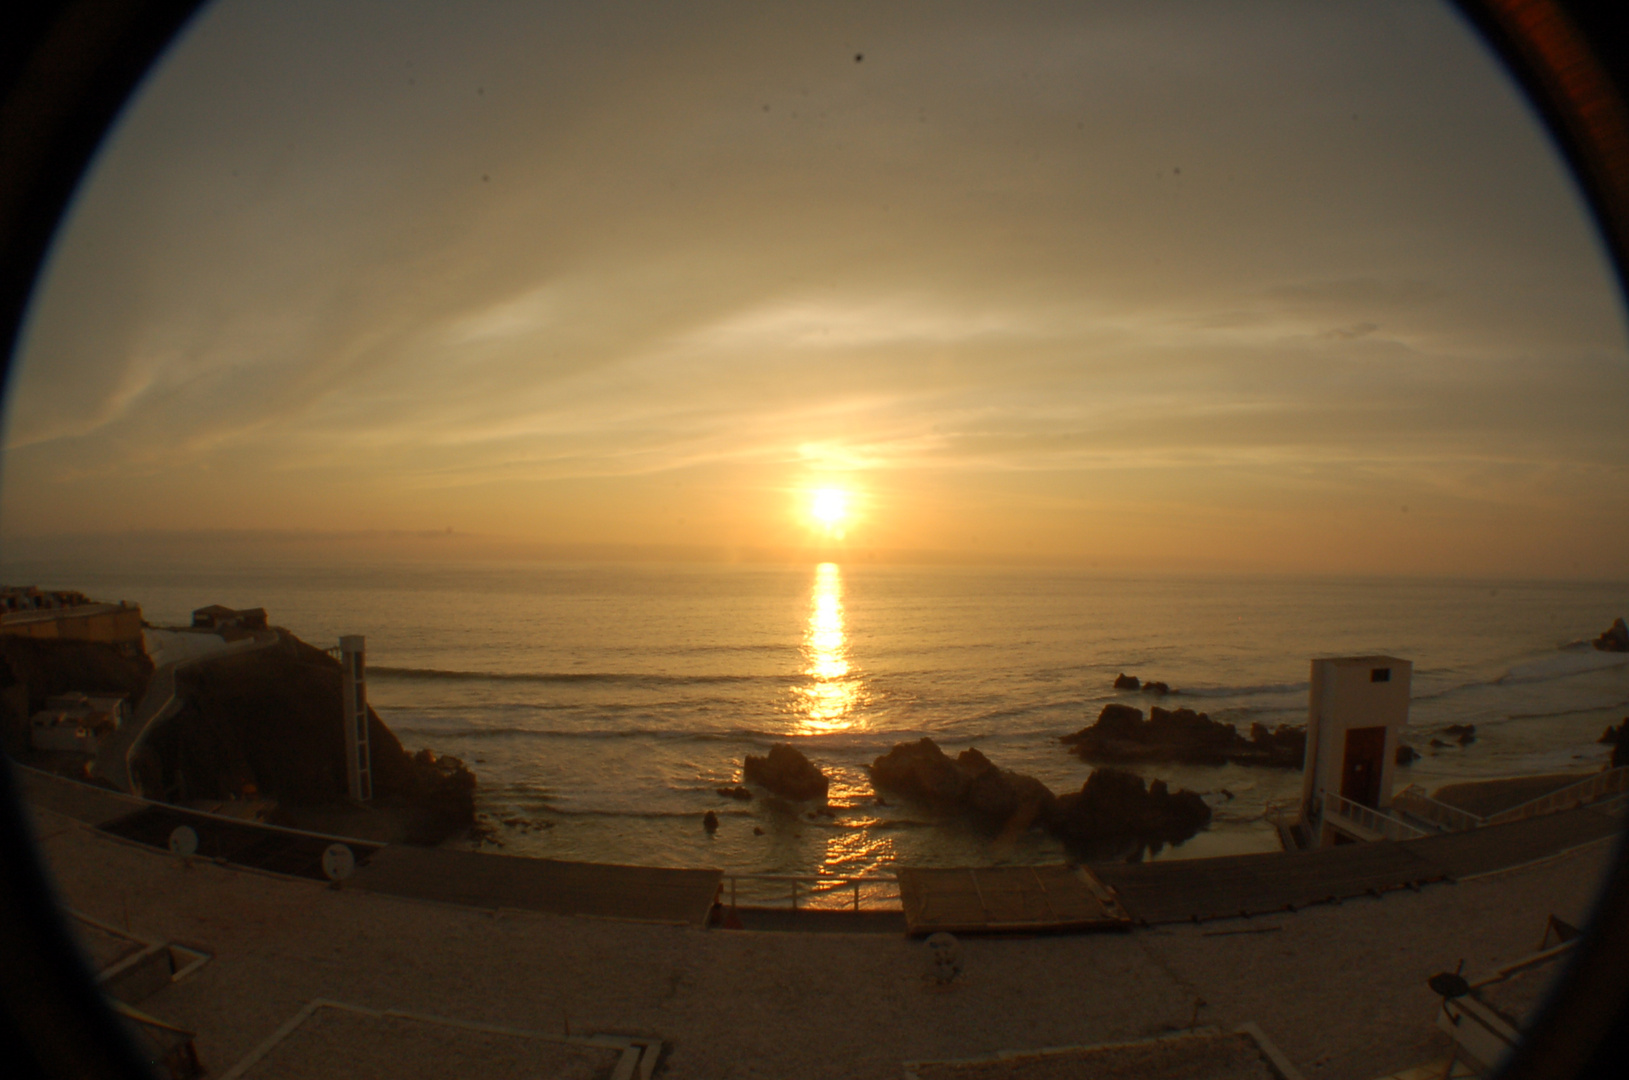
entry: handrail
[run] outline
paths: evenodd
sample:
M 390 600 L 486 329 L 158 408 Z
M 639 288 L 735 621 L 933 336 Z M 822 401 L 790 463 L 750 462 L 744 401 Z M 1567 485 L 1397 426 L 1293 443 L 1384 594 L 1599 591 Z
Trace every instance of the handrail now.
M 1325 816 L 1341 817 L 1368 831 L 1392 840 L 1406 840 L 1429 836 L 1427 832 L 1388 814 L 1346 798 L 1332 791 L 1325 790 L 1323 794 Z
M 1629 767 L 1621 766 L 1596 773 L 1580 781 L 1519 805 L 1488 816 L 1485 820 L 1485 824 L 1497 824 L 1520 820 L 1593 801 L 1602 795 L 1629 791 Z
M 1488 823 L 1486 818 L 1433 798 L 1416 785 L 1411 784 L 1392 796 L 1392 805 L 1454 831 L 1467 831 Z
M 829 893 L 852 886 L 853 890 L 852 911 L 862 910 L 862 895 L 865 885 L 894 885 L 893 895 L 880 898 L 899 902 L 898 877 L 894 875 L 857 875 L 853 876 L 821 875 L 727 873 L 723 876 L 729 887 L 729 907 L 738 907 L 738 883 L 758 881 L 790 884 L 789 895 L 792 910 L 799 910 L 799 885 L 814 886 L 805 892 L 806 896 Z M 887 910 L 898 910 L 898 906 L 888 906 Z
M 1302 801 L 1300 797 L 1269 800 L 1263 807 L 1262 819 L 1274 823 L 1293 824 L 1299 821 L 1302 815 Z

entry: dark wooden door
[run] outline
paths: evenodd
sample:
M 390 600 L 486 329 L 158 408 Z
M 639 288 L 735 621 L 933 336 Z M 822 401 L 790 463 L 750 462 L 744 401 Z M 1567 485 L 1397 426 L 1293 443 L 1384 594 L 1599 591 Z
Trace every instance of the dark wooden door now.
M 1378 808 L 1385 745 L 1386 727 L 1349 728 L 1346 733 L 1341 788 L 1341 796 L 1371 808 Z

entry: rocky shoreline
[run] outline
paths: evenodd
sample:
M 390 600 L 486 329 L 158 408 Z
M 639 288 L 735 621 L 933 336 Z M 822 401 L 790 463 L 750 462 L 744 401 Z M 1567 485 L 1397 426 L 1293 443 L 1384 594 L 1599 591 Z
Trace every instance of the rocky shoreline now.
M 1112 768 L 1097 768 L 1078 791 L 1057 795 L 1037 778 L 999 767 L 975 747 L 950 758 L 930 737 L 912 743 L 902 741 L 870 764 L 868 771 L 878 799 L 893 798 L 913 803 L 944 819 L 998 839 L 1010 839 L 1030 829 L 1040 829 L 1064 843 L 1072 856 L 1082 859 L 1133 857 L 1186 841 L 1209 823 L 1212 812 L 1201 796 L 1189 790 L 1172 792 L 1161 779 L 1149 784 L 1132 773 Z M 788 744 L 775 744 L 766 757 L 748 756 L 743 765 L 743 786 L 717 789 L 719 797 L 732 800 L 762 798 L 791 803 L 821 803 L 811 814 L 831 813 L 824 805 L 829 781 L 801 752 Z M 704 825 L 710 833 L 719 827 L 715 811 L 708 811 Z

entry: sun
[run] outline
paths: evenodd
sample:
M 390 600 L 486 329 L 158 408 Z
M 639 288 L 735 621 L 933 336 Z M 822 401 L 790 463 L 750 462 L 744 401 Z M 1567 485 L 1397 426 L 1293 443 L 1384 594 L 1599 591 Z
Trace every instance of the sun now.
M 835 529 L 842 525 L 848 516 L 849 493 L 840 489 L 827 488 L 814 491 L 811 498 L 810 511 L 812 517 L 828 529 Z

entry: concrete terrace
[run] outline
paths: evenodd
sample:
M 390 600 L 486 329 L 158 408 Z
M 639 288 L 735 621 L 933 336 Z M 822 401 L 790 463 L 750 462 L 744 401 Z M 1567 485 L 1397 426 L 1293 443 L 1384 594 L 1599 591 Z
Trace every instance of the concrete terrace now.
M 677 1077 L 900 1077 L 904 1061 L 943 1061 L 1019 1049 L 1141 1039 L 1199 1025 L 1258 1024 L 1304 1076 L 1364 1080 L 1447 1057 L 1448 1044 L 1432 1023 L 1438 1000 L 1424 982 L 1464 958 L 1467 975 L 1488 972 L 1535 951 L 1551 914 L 1577 924 L 1587 913 L 1598 877 L 1611 855 L 1610 818 L 1595 811 L 1549 818 L 1551 833 L 1428 837 L 1436 853 L 1412 852 L 1446 870 L 1453 840 L 1465 845 L 1457 870 L 1416 886 L 1245 918 L 1153 923 L 1127 933 L 963 938 L 966 974 L 945 988 L 931 981 L 927 947 L 898 933 L 752 933 L 517 910 L 490 899 L 449 902 L 353 887 L 330 888 L 317 880 L 195 859 L 191 863 L 96 827 L 125 818 L 131 801 L 111 793 L 29 777 L 41 843 L 68 905 L 99 921 L 210 953 L 210 962 L 142 1003 L 141 1009 L 196 1032 L 199 1057 L 219 1076 L 316 1000 L 515 1029 L 659 1038 L 668 1047 L 661 1075 Z M 1198 861 L 1123 868 L 1163 874 L 1123 893 L 1129 907 L 1153 910 L 1137 889 L 1187 893 L 1207 870 Z M 402 1047 L 391 1021 L 361 1030 L 362 1048 L 382 1070 Z M 1208 860 L 1214 883 L 1263 877 L 1238 860 Z M 1365 865 L 1384 844 L 1338 848 Z M 1315 855 L 1253 857 L 1316 867 Z M 1233 901 L 1209 904 L 1223 917 Z M 426 875 L 456 873 L 449 862 Z

